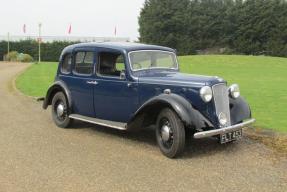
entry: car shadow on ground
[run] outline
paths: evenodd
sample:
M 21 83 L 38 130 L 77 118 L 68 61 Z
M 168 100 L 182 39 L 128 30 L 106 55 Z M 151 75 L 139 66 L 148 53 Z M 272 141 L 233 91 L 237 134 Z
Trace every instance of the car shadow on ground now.
M 110 137 L 121 138 L 137 143 L 142 143 L 158 148 L 155 135 L 154 127 L 151 127 L 144 129 L 136 131 L 122 131 L 103 126 L 95 125 L 88 123 L 79 121 L 75 121 L 70 129 L 87 129 L 91 130 L 93 134 L 101 133 Z M 229 151 L 234 152 L 234 150 L 230 150 L 238 147 L 241 141 L 238 141 L 226 144 L 220 144 L 217 138 L 213 138 L 195 139 L 193 138 L 192 133 L 188 133 L 191 134 L 186 137 L 186 145 L 185 152 L 180 159 L 199 158 L 199 157 L 210 156 L 214 155 L 221 151 Z M 248 138 L 242 137 L 243 140 Z

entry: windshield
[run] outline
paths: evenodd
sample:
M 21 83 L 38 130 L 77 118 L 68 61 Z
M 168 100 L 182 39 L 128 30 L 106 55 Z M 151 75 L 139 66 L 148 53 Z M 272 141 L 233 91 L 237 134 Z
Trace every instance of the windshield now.
M 171 52 L 159 51 L 134 51 L 129 54 L 131 65 L 132 70 L 137 71 L 137 70 L 150 69 L 156 68 L 173 69 L 177 69 L 178 67 L 177 63 L 176 56 L 175 54 Z

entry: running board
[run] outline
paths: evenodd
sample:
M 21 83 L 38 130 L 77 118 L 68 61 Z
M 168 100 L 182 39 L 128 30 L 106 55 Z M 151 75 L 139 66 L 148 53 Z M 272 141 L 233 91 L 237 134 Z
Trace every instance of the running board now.
M 82 121 L 87 122 L 98 125 L 105 126 L 116 129 L 121 130 L 127 130 L 126 125 L 128 124 L 119 122 L 105 120 L 89 117 L 76 114 L 72 114 L 68 116 L 70 117 L 69 118 Z

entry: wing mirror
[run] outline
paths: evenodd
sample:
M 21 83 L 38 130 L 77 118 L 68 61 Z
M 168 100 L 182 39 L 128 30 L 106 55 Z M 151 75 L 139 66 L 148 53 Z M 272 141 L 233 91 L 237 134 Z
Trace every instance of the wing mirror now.
M 126 79 L 126 77 L 125 70 L 122 70 L 120 74 L 120 79 Z

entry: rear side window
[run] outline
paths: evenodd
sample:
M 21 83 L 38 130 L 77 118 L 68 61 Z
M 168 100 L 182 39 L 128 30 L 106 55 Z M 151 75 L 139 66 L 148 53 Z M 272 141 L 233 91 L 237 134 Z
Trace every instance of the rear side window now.
M 93 72 L 93 60 L 94 56 L 93 52 L 77 52 L 75 56 L 75 66 L 74 71 L 79 74 L 87 75 L 91 75 Z
M 66 74 L 69 73 L 70 73 L 71 69 L 72 59 L 71 54 L 66 54 L 68 55 L 65 55 L 63 60 L 61 68 L 61 72 Z

